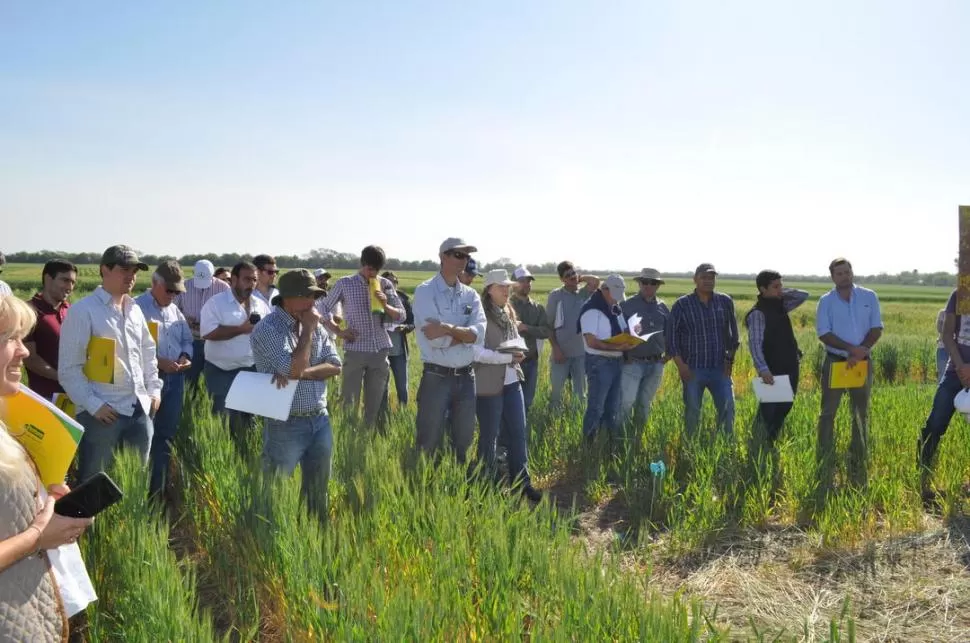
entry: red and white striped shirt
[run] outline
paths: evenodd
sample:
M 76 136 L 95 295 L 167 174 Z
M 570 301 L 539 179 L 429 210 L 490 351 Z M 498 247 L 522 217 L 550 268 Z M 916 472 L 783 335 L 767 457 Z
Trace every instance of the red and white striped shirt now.
M 200 288 L 195 285 L 195 278 L 191 278 L 185 281 L 186 291 L 175 296 L 174 303 L 186 318 L 193 332 L 194 338 L 199 339 L 199 323 L 203 305 L 213 296 L 230 290 L 230 286 L 220 279 L 212 279 L 211 285 L 206 288 Z

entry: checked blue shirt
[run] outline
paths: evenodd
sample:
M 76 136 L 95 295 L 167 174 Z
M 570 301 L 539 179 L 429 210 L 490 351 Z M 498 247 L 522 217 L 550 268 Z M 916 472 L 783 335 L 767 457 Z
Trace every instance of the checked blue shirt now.
M 289 375 L 292 363 L 292 356 L 298 341 L 298 321 L 292 316 L 280 307 L 274 307 L 273 312 L 256 325 L 250 337 L 256 370 L 262 373 L 274 373 Z M 325 413 L 327 408 L 327 380 L 298 380 L 290 411 L 291 415 L 312 415 Z M 318 324 L 312 335 L 309 365 L 316 366 L 326 362 L 340 367 L 341 361 L 334 345 L 323 327 Z
M 711 301 L 707 304 L 702 303 L 695 291 L 677 299 L 673 306 L 668 320 L 667 351 L 671 358 L 679 356 L 686 362 L 691 369 L 706 368 L 722 368 L 727 357 L 734 354 L 740 343 L 737 323 L 733 301 L 728 295 L 717 292 L 713 293 Z

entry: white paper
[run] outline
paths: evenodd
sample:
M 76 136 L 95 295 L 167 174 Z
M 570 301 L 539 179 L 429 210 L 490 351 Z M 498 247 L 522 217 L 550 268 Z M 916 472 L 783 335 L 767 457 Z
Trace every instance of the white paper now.
M 642 318 L 639 314 L 635 313 L 627 319 L 628 329 L 630 334 L 638 337 L 645 342 L 655 335 L 662 334 L 663 330 L 654 331 L 649 333 L 642 334 L 638 334 L 636 330 L 637 326 L 642 324 Z M 641 331 L 643 330 L 641 326 Z
M 290 410 L 298 380 L 290 379 L 285 387 L 279 388 L 272 381 L 272 374 L 247 371 L 242 371 L 237 374 L 227 395 L 225 404 L 226 408 L 252 414 L 284 421 L 289 417 Z
M 506 341 L 497 346 L 495 350 L 498 352 L 523 352 L 527 351 L 527 347 L 525 341 L 522 337 L 518 337 Z
M 84 563 L 77 542 L 63 545 L 56 549 L 47 550 L 48 557 L 67 616 L 71 617 L 85 609 L 91 603 L 98 599 L 92 585 Z
M 794 395 L 789 376 L 787 375 L 774 376 L 774 385 L 765 384 L 759 376 L 753 379 L 753 389 L 759 402 L 768 403 L 793 402 Z
M 564 321 L 563 302 L 560 301 L 557 306 L 555 315 L 554 320 L 554 329 L 558 330 L 564 326 Z

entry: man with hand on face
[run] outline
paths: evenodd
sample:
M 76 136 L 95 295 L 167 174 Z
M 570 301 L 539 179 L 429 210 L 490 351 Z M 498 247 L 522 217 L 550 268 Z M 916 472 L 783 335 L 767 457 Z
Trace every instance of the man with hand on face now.
M 740 343 L 733 300 L 726 294 L 715 291 L 717 273 L 712 264 L 703 262 L 696 268 L 694 278 L 695 292 L 677 298 L 671 310 L 669 328 L 666 334 L 668 354 L 676 363 L 683 386 L 687 438 L 693 437 L 699 424 L 704 390 L 710 391 L 717 413 L 717 422 L 719 429 L 729 435 L 733 434 L 734 410 L 733 384 L 731 374 L 735 355 Z
M 213 413 L 226 413 L 225 400 L 236 375 L 243 370 L 254 371 L 254 360 L 248 335 L 259 322 L 271 312 L 269 306 L 253 293 L 257 284 L 257 269 L 255 265 L 246 261 L 235 264 L 231 272 L 231 289 L 210 298 L 203 307 L 201 313 L 200 331 L 205 341 L 205 361 L 204 372 L 207 388 L 212 397 Z M 244 432 L 252 421 L 252 415 L 238 411 L 228 410 L 230 428 L 234 439 L 241 440 Z
M 70 308 L 61 328 L 59 351 L 58 379 L 78 410 L 76 418 L 85 428 L 78 450 L 78 478 L 83 482 L 99 471 L 109 468 L 113 458 L 114 449 L 121 444 L 134 447 L 147 463 L 153 432 L 152 417 L 159 408 L 163 386 L 158 374 L 155 344 L 142 311 L 130 295 L 139 270 L 149 270 L 129 245 L 115 245 L 104 251 L 100 264 L 102 283 L 92 294 L 79 301 Z M 111 340 L 113 359 L 90 378 L 85 372 L 89 345 L 95 337 Z
M 296 379 L 296 387 L 288 418 L 283 421 L 272 418 L 264 418 L 263 466 L 270 472 L 291 475 L 298 463 L 302 467 L 302 492 L 309 508 L 324 520 L 327 514 L 327 487 L 331 469 L 332 453 L 332 431 L 327 408 L 327 380 L 341 373 L 341 361 L 333 344 L 320 323 L 321 317 L 313 304 L 323 293 L 308 270 L 289 271 L 279 279 L 279 294 L 273 298 L 274 309 L 252 332 L 250 339 L 257 372 L 273 374 L 273 380 L 279 388 Z
M 821 479 L 820 490 L 824 491 L 830 486 L 834 471 L 834 424 L 835 416 L 844 394 L 848 389 L 852 411 L 852 431 L 849 466 L 850 478 L 854 484 L 861 486 L 867 483 L 868 433 L 868 413 L 873 371 L 869 358 L 871 349 L 881 336 L 883 326 L 878 298 L 873 291 L 853 284 L 854 277 L 851 264 L 845 258 L 837 258 L 830 263 L 829 270 L 835 287 L 820 298 L 817 305 L 816 322 L 817 336 L 827 352 L 822 367 L 821 398 L 821 411 L 818 424 L 818 456 Z M 845 389 L 831 387 L 831 376 L 833 364 L 844 361 L 849 369 L 864 366 L 867 370 L 865 381 L 861 387 Z
M 24 340 L 26 348 L 31 354 L 24 359 L 24 365 L 29 373 L 29 388 L 50 401 L 54 394 L 64 392 L 58 381 L 59 343 L 62 324 L 70 307 L 68 300 L 77 283 L 77 269 L 74 264 L 62 259 L 57 259 L 46 262 L 42 272 L 43 288 L 28 302 L 37 313 L 37 324 Z
M 191 367 L 191 357 L 193 353 L 193 334 L 182 313 L 173 303 L 176 296 L 185 290 L 182 272 L 177 260 L 161 262 L 153 275 L 151 289 L 135 299 L 150 327 L 155 329 L 157 362 L 163 387 L 160 405 L 153 422 L 154 432 L 150 453 L 152 465 L 149 493 L 156 494 L 164 489 L 169 467 L 171 444 L 179 424 L 182 410 L 185 375 Z

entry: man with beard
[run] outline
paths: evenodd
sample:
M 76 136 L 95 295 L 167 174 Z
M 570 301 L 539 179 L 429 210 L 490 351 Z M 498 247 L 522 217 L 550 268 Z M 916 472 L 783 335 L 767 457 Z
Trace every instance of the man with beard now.
M 37 324 L 25 339 L 25 345 L 31 354 L 24 359 L 24 365 L 28 373 L 30 388 L 49 401 L 55 393 L 63 393 L 63 389 L 59 383 L 57 374 L 60 336 L 63 322 L 70 307 L 68 300 L 77 283 L 77 269 L 75 265 L 63 259 L 54 259 L 45 264 L 42 273 L 42 289 L 29 302 L 37 314 Z
M 99 471 L 109 468 L 115 448 L 122 444 L 134 447 L 146 464 L 153 433 L 152 418 L 160 405 L 162 386 L 156 363 L 156 346 L 141 310 L 130 295 L 138 272 L 149 268 L 128 245 L 116 245 L 107 249 L 100 260 L 101 286 L 70 308 L 61 328 L 59 347 L 58 379 L 78 410 L 76 419 L 86 428 L 78 448 L 78 477 L 82 482 Z M 87 375 L 88 347 L 95 338 L 100 346 L 111 346 L 112 350 L 104 369 L 92 367 Z

